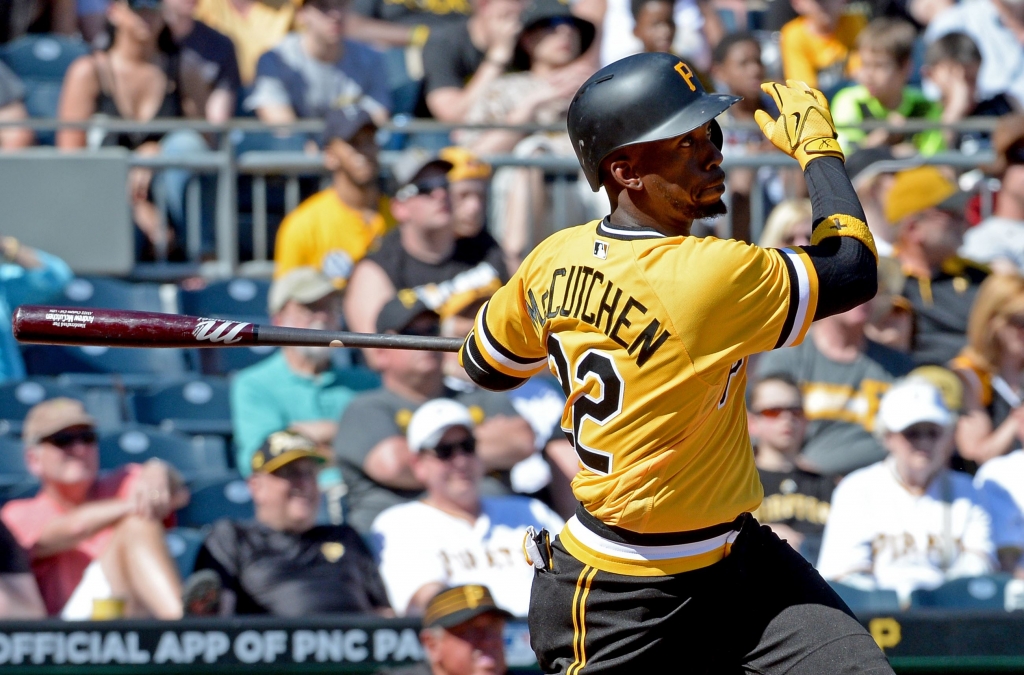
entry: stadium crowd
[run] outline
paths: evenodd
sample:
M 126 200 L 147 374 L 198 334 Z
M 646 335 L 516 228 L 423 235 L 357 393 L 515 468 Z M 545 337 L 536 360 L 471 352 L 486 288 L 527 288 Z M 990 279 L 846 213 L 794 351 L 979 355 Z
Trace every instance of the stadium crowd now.
M 256 118 L 271 125 L 322 118 L 324 133 L 268 139 L 272 146 L 320 154 L 329 179 L 279 222 L 272 283 L 186 281 L 175 308 L 186 311 L 192 298 L 218 296 L 202 311 L 225 318 L 294 327 L 465 337 L 480 306 L 514 271 L 540 232 L 550 231 L 556 200 L 575 223 L 604 216 L 607 202 L 575 177 L 561 196 L 539 167 L 488 165 L 490 155 L 573 157 L 563 125 L 573 93 L 600 65 L 639 51 L 676 51 L 712 89 L 745 97 L 724 116 L 726 159 L 773 153 L 753 121 L 758 109 L 777 114 L 759 84 L 772 79 L 801 79 L 828 95 L 848 167 L 881 254 L 876 299 L 815 324 L 801 345 L 759 355 L 743 365 L 753 449 L 766 497 L 755 515 L 810 560 L 849 602 L 878 593 L 905 609 L 942 584 L 984 575 L 1004 585 L 1024 577 L 1024 3 L 1013 0 L 912 1 L 774 0 L 759 10 L 737 0 L 457 0 L 401 3 L 375 0 L 14 0 L 0 20 L 0 122 L 39 116 L 69 121 Z M 532 573 L 520 550 L 527 527 L 557 531 L 576 506 L 570 490 L 578 459 L 562 428 L 565 397 L 554 378 L 538 376 L 508 394 L 480 390 L 449 353 L 296 347 L 193 362 L 172 373 L 158 367 L 136 382 L 119 378 L 117 357 L 82 368 L 58 348 L 19 349 L 7 327 L 0 330 L 0 412 L 7 433 L 0 445 L 0 618 L 265 614 L 288 616 L 350 612 L 425 617 L 422 639 L 437 673 L 464 640 L 480 640 L 479 657 L 500 662 L 493 643 L 504 617 L 526 615 Z M 732 236 L 771 248 L 809 244 L 813 222 L 801 175 L 792 168 L 729 169 L 730 232 L 705 222 L 701 234 Z M 186 171 L 134 168 L 127 185 L 141 258 L 184 243 Z M 68 290 L 81 282 L 59 258 L 0 236 L 0 325 L 23 302 L 87 300 Z M 67 152 L 115 144 L 142 155 L 180 156 L 210 151 L 210 139 L 192 131 L 114 134 L 67 127 L 50 140 L 24 127 L 0 127 L 0 149 L 11 150 L 48 142 Z M 31 84 L 19 80 L 19 44 L 78 46 L 52 107 L 31 109 Z M 381 129 L 399 114 L 474 127 L 389 138 Z M 966 170 L 925 161 L 943 152 L 995 158 Z M 211 244 L 212 203 L 203 177 L 203 245 Z M 771 208 L 764 228 L 753 217 L 754 196 Z M 402 152 L 384 167 L 383 146 Z M 995 124 L 954 125 L 988 116 Z

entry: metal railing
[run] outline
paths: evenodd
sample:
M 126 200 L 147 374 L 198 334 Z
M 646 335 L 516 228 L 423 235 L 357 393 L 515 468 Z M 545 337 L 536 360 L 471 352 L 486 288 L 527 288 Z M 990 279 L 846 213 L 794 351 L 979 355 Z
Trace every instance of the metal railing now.
M 195 120 L 163 119 L 142 123 L 113 119 L 97 119 L 81 122 L 66 122 L 50 119 L 0 122 L 0 127 L 22 127 L 50 131 L 63 128 L 98 129 L 111 133 L 128 132 L 164 133 L 188 129 L 213 139 L 214 146 L 207 152 L 175 157 L 131 155 L 129 165 L 154 169 L 184 169 L 193 173 L 186 189 L 185 251 L 190 262 L 200 262 L 202 233 L 199 175 L 216 175 L 215 260 L 204 262 L 200 271 L 207 276 L 231 276 L 240 271 L 238 201 L 237 189 L 239 176 L 251 176 L 252 230 L 252 261 L 242 268 L 260 275 L 270 271 L 271 233 L 268 197 L 270 178 L 283 178 L 284 215 L 300 204 L 300 179 L 314 177 L 326 185 L 329 176 L 320 153 L 253 150 L 236 154 L 239 138 L 245 133 L 301 134 L 318 135 L 325 129 L 321 120 L 304 120 L 286 125 L 267 125 L 253 119 L 237 119 L 221 125 Z M 553 231 L 575 224 L 568 222 L 568 193 L 580 171 L 575 157 L 553 156 L 518 157 L 511 155 L 484 156 L 495 167 L 525 167 L 541 169 L 553 182 L 549 224 Z M 445 133 L 458 129 L 514 129 L 525 132 L 564 132 L 564 126 L 454 125 L 428 120 L 399 118 L 381 130 L 393 134 Z M 857 127 L 866 131 L 881 129 L 908 133 L 945 128 L 957 132 L 991 132 L 998 118 L 973 118 L 948 126 L 928 120 L 912 119 L 897 127 L 887 122 L 867 122 Z M 727 157 L 722 165 L 727 174 L 734 169 L 787 168 L 797 167 L 795 161 L 777 151 Z M 993 161 L 991 152 L 968 155 L 958 152 L 947 152 L 914 159 L 921 163 L 968 169 Z M 751 236 L 756 242 L 768 214 L 762 180 L 757 171 L 750 193 Z M 167 228 L 165 195 L 154 193 L 162 228 Z M 716 229 L 724 236 L 732 235 L 731 219 L 727 214 Z M 990 185 L 982 182 L 983 210 L 991 205 Z M 398 152 L 382 151 L 380 159 L 385 168 L 395 160 Z M 733 131 L 754 131 L 755 124 L 727 125 Z M 166 246 L 157 249 L 157 260 L 166 260 Z

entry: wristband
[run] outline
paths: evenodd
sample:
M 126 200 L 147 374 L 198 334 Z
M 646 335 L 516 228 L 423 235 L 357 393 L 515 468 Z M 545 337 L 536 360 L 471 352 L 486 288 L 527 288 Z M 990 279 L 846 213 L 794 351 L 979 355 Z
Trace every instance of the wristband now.
M 430 33 L 430 28 L 426 25 L 421 24 L 416 26 L 415 26 L 410 35 L 409 42 L 409 46 L 421 48 L 425 45 L 428 40 Z
M 832 214 L 814 227 L 811 238 L 811 245 L 817 245 L 827 238 L 842 236 L 851 237 L 860 241 L 869 248 L 877 261 L 878 255 L 872 234 L 865 222 L 855 217 L 845 214 Z

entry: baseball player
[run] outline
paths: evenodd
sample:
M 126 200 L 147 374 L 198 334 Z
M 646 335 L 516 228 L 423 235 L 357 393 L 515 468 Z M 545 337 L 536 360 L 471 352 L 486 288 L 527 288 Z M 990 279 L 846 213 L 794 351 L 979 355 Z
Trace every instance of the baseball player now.
M 886 659 L 843 602 L 800 555 L 749 515 L 763 498 L 745 420 L 746 365 L 749 354 L 799 343 L 813 319 L 845 311 L 875 295 L 877 258 L 861 207 L 848 179 L 825 97 L 800 82 L 764 85 L 782 113 L 777 120 L 758 112 L 758 123 L 770 141 L 801 163 L 812 199 L 815 225 L 811 246 L 778 250 L 689 235 L 692 220 L 723 213 L 722 131 L 714 119 L 739 99 L 705 92 L 689 65 L 668 53 L 645 53 L 622 59 L 600 70 L 581 87 L 568 109 L 568 132 L 592 190 L 604 185 L 611 202 L 611 216 L 556 233 L 538 245 L 507 284 L 482 307 L 459 356 L 471 377 L 483 387 L 509 390 L 549 366 L 568 396 L 561 426 L 578 453 L 580 469 L 572 484 L 580 508 L 553 541 L 542 532 L 524 543 L 536 570 L 530 609 L 530 638 L 544 672 L 572 674 L 675 671 L 690 673 L 892 673 Z

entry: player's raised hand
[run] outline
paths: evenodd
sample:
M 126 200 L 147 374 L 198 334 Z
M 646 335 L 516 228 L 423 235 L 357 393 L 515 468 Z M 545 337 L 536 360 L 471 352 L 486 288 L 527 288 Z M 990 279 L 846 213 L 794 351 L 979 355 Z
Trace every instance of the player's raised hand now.
M 765 136 L 779 149 L 798 160 L 802 168 L 806 168 L 807 163 L 818 157 L 837 157 L 842 160 L 844 155 L 838 143 L 835 127 L 825 96 L 819 91 L 810 87 L 806 83 L 795 80 L 788 80 L 785 86 L 778 83 L 763 83 L 761 89 L 772 97 L 781 113 L 776 120 L 763 111 L 755 111 L 755 119 Z

